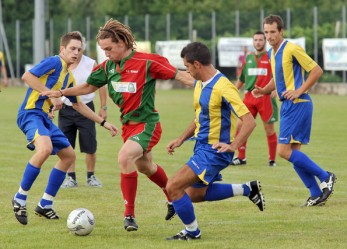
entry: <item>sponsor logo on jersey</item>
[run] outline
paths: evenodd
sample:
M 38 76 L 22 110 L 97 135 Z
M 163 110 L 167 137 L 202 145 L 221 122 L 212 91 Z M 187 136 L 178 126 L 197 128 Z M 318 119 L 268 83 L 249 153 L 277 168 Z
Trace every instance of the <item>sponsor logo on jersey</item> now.
M 126 74 L 127 73 L 137 74 L 139 70 L 126 70 Z
M 248 75 L 253 76 L 259 76 L 257 75 L 265 76 L 269 73 L 267 73 L 267 68 L 248 68 Z
M 137 89 L 136 84 L 136 82 L 119 82 L 111 81 L 113 88 L 116 92 L 121 92 L 136 93 Z
M 112 73 L 113 74 L 115 70 L 116 69 L 112 69 L 108 71 L 110 72 L 108 73 Z

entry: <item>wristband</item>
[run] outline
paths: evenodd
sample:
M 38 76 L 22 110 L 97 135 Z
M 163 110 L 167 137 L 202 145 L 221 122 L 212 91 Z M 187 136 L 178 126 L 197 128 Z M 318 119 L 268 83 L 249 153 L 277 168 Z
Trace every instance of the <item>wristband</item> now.
M 104 125 L 106 122 L 106 120 L 103 120 L 100 124 L 100 126 L 104 126 Z
M 59 91 L 61 95 L 60 97 L 63 97 L 64 95 L 62 91 L 61 90 L 60 88 Z

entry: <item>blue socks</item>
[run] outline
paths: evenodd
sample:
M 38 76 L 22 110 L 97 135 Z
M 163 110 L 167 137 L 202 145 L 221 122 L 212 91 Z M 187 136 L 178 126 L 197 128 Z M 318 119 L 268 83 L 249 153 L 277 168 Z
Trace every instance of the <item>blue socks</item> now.
M 219 183 L 215 182 L 217 183 L 210 184 L 207 189 L 205 197 L 205 201 L 217 201 L 226 199 L 231 197 L 240 195 L 245 196 L 249 196 L 250 194 L 250 187 L 245 184 L 227 184 Z
M 199 230 L 197 221 L 195 216 L 194 209 L 193 205 L 188 195 L 185 193 L 183 197 L 178 200 L 174 201 L 172 201 L 172 203 L 177 214 L 185 225 L 186 227 L 186 231 L 193 236 L 197 236 L 200 234 L 200 230 Z
M 32 185 L 36 179 L 40 172 L 40 168 L 38 168 L 34 166 L 28 162 L 24 172 L 23 175 L 19 190 L 18 191 L 15 195 L 15 199 L 21 206 L 25 206 L 26 204 L 27 195 L 29 190 L 31 189 Z
M 305 185 L 310 191 L 311 196 L 314 197 L 318 197 L 322 193 L 317 182 L 315 178 L 315 176 L 317 176 L 321 182 L 328 178 L 329 174 L 314 162 L 305 154 L 300 151 L 296 150 L 292 150 L 292 153 L 289 159 L 290 162 L 292 162 L 297 173 Z
M 234 196 L 233 190 L 231 184 L 213 183 L 208 186 L 205 197 L 205 201 L 216 201 L 226 199 L 231 197 Z
M 329 174 L 314 162 L 305 154 L 300 151 L 296 150 L 292 150 L 292 153 L 289 159 L 289 161 L 293 163 L 296 167 L 302 168 L 304 170 L 308 173 L 314 176 L 317 176 L 321 182 L 328 178 Z
M 294 164 L 294 168 L 297 173 L 307 188 L 309 189 L 311 197 L 316 197 L 320 196 L 322 192 L 314 176 L 308 173 L 304 170 L 302 168 L 298 167 Z
M 30 190 L 32 185 L 36 179 L 40 172 L 40 168 L 33 166 L 29 161 L 24 172 L 21 184 L 21 188 L 25 191 L 29 191 Z
M 42 208 L 51 208 L 53 204 L 53 197 L 55 197 L 59 189 L 65 178 L 66 174 L 66 172 L 64 172 L 58 169 L 54 168 L 53 168 L 49 177 L 48 183 L 44 194 L 39 204 Z

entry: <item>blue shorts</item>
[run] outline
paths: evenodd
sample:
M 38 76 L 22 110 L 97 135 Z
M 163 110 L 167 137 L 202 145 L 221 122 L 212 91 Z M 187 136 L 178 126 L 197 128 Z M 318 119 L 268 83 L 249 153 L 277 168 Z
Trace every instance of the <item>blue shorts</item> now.
M 197 141 L 194 149 L 194 154 L 189 160 L 186 164 L 189 166 L 200 179 L 200 181 L 192 186 L 196 188 L 205 187 L 215 181 L 220 181 L 222 178 L 220 171 L 227 167 L 232 159 L 235 153 L 217 153 L 217 149 L 212 149 L 212 146 L 208 144 L 203 144 Z
M 282 102 L 280 114 L 280 124 L 278 140 L 278 144 L 287 144 L 294 143 L 307 144 L 309 143 L 312 123 L 312 117 L 313 107 L 311 98 L 308 94 L 304 94 L 294 102 L 289 100 L 285 100 Z
M 34 140 L 39 136 L 49 136 L 52 142 L 53 148 L 51 155 L 55 155 L 58 151 L 71 145 L 68 140 L 61 130 L 49 119 L 47 114 L 41 111 L 31 110 L 27 111 L 21 111 L 18 113 L 17 122 L 18 126 L 26 136 L 28 142 L 27 146 L 29 150 L 34 150 L 35 148 L 33 144 Z

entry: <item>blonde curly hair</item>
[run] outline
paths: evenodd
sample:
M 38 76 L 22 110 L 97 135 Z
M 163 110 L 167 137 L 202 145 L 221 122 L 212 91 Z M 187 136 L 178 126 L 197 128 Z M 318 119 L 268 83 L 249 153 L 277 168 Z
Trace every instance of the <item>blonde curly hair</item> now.
M 127 48 L 128 49 L 134 49 L 136 44 L 135 39 L 129 26 L 125 25 L 118 21 L 111 18 L 107 21 L 103 27 L 100 27 L 99 31 L 96 37 L 97 41 L 109 38 L 111 38 L 113 42 L 118 43 L 121 39 L 125 44 Z

